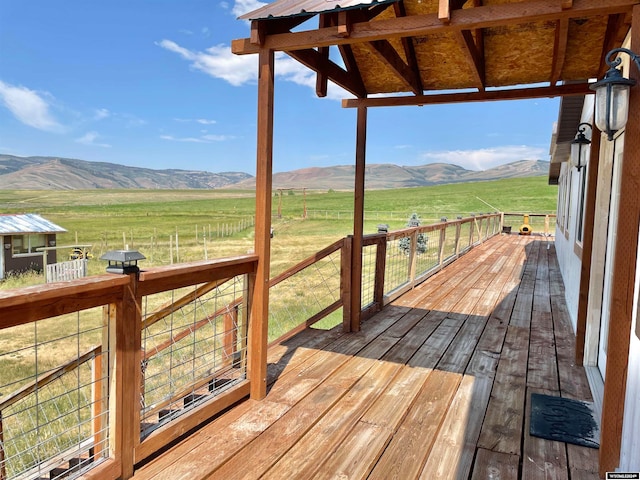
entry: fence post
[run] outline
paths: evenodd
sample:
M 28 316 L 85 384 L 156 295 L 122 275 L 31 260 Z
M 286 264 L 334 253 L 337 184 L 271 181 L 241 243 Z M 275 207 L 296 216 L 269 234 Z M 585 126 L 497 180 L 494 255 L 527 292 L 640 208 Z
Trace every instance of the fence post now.
M 460 255 L 459 251 L 459 247 L 461 231 L 461 217 L 458 217 L 456 226 L 455 241 L 455 253 L 456 259 Z
M 345 237 L 341 251 L 341 269 L 340 288 L 343 307 L 343 332 L 351 332 L 351 261 L 353 240 L 353 236 L 351 235 Z
M 384 291 L 386 260 L 387 238 L 387 234 L 382 234 L 376 244 L 376 260 L 375 269 L 374 292 L 374 302 L 377 306 L 377 310 L 380 311 L 383 307 Z

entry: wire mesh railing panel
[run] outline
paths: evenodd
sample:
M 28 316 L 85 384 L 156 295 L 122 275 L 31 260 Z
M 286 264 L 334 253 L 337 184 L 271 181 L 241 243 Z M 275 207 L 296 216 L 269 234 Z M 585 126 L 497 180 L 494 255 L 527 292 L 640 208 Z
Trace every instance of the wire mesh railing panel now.
M 325 256 L 270 287 L 269 294 L 269 330 L 268 341 L 271 342 L 279 338 L 341 300 L 340 280 L 341 272 L 341 248 L 331 253 Z M 335 316 L 335 322 L 339 323 L 341 317 Z M 328 325 L 323 324 L 326 329 Z
M 0 391 L 4 394 L 0 400 L 0 478 L 71 478 L 87 470 L 106 457 L 109 450 L 109 405 L 108 392 L 109 378 L 108 323 L 108 318 L 103 320 L 102 308 L 94 308 L 3 330 L 0 345 L 0 368 L 2 372 Z
M 439 264 L 440 232 L 436 230 L 426 233 L 418 233 L 416 259 L 415 276 L 419 277 L 425 274 L 434 268 Z
M 205 284 L 149 295 L 143 298 L 142 358 L 141 407 L 141 431 L 143 438 L 155 429 L 214 397 L 218 394 L 246 379 L 247 326 L 244 304 L 240 302 L 245 290 L 244 276 L 238 276 L 221 284 Z M 166 316 L 157 314 L 166 310 Z M 167 305 L 174 306 L 167 311 Z
M 409 268 L 411 245 L 411 239 L 409 235 L 388 240 L 386 254 L 384 292 L 386 294 L 406 284 L 409 279 Z
M 371 245 L 369 246 L 364 246 L 362 253 L 362 285 L 361 294 L 362 310 L 373 304 L 375 300 L 374 296 L 376 269 L 376 265 L 377 245 Z

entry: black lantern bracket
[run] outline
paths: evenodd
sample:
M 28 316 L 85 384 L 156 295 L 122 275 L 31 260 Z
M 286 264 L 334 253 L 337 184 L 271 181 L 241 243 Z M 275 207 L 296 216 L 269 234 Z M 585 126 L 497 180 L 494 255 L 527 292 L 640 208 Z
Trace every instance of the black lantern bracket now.
M 591 124 L 583 122 L 578 125 L 578 130 L 575 138 L 571 142 L 571 162 L 577 169 L 579 172 L 586 164 L 586 158 L 587 146 L 591 144 L 591 140 L 586 137 L 585 132 L 587 127 L 592 128 Z
M 596 92 L 596 118 L 595 123 L 602 132 L 606 133 L 609 141 L 613 140 L 614 134 L 625 126 L 628 116 L 628 92 L 630 88 L 636 84 L 636 80 L 624 77 L 618 67 L 622 62 L 622 58 L 618 54 L 627 53 L 640 72 L 640 55 L 626 48 L 611 49 L 605 56 L 605 61 L 610 68 L 605 74 L 604 78 L 591 85 L 590 89 Z M 623 107 L 622 102 L 627 102 Z

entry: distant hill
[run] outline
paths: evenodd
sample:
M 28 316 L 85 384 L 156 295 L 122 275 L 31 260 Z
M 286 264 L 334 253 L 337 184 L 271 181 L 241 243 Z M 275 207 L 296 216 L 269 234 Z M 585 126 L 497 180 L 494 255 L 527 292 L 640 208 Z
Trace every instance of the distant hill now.
M 381 189 L 415 187 L 449 183 L 469 182 L 494 180 L 506 178 L 525 177 L 547 175 L 549 170 L 549 162 L 538 160 L 521 160 L 482 171 L 472 171 L 456 165 L 440 163 L 429 164 L 421 166 L 401 166 L 390 164 L 374 164 L 366 166 L 366 189 Z M 319 189 L 352 190 L 354 186 L 355 166 L 333 166 L 329 167 L 314 167 L 273 174 L 273 188 L 304 188 Z M 255 188 L 255 178 L 252 177 L 233 185 L 232 188 Z
M 0 154 L 0 189 L 31 189 L 36 190 L 63 189 L 174 189 L 255 188 L 255 177 L 243 172 L 227 172 L 219 173 L 174 169 L 158 170 L 126 166 L 116 164 L 55 157 L 22 157 Z M 493 180 L 507 178 L 546 175 L 550 166 L 548 162 L 537 160 L 521 160 L 482 171 L 471 171 L 456 165 L 439 163 L 408 167 L 389 164 L 374 164 L 366 166 L 366 188 L 371 189 L 385 189 L 424 186 L 439 184 Z M 306 188 L 320 190 L 353 190 L 355 166 L 314 167 L 273 174 L 273 188 Z
M 158 170 L 126 166 L 103 162 L 91 162 L 82 160 L 54 157 L 20 157 L 0 154 L 0 189 L 92 189 L 96 188 L 119 189 L 205 189 L 218 188 L 250 178 L 250 174 L 239 172 L 216 173 L 174 169 Z

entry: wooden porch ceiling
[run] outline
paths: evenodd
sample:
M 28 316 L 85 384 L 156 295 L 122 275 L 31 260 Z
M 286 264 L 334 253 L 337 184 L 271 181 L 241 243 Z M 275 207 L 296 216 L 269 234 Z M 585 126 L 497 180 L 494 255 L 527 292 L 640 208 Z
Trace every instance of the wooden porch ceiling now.
M 598 450 L 536 438 L 528 435 L 530 398 L 534 391 L 582 400 L 591 400 L 584 370 L 573 363 L 574 338 L 564 302 L 563 288 L 552 242 L 544 237 L 496 236 L 399 299 L 363 325 L 361 333 L 308 329 L 269 350 L 268 394 L 263 401 L 246 400 L 136 472 L 135 479 L 272 478 L 372 478 L 465 478 L 480 479 L 597 478 Z
M 251 37 L 233 41 L 232 49 L 235 54 L 252 54 L 264 49 L 285 52 L 317 73 L 317 94 L 325 97 L 327 81 L 335 82 L 357 98 L 343 104 L 348 107 L 431 103 L 449 101 L 477 101 L 544 96 L 588 94 L 587 81 L 602 75 L 605 70 L 604 53 L 622 43 L 630 28 L 632 7 L 640 0 L 400 0 L 385 3 L 349 2 L 347 9 L 322 0 L 277 0 L 240 18 L 252 20 Z M 463 91 L 458 96 L 439 93 L 452 90 Z M 371 94 L 383 94 L 385 98 L 367 99 Z M 336 53 L 330 55 L 330 47 L 337 47 Z

